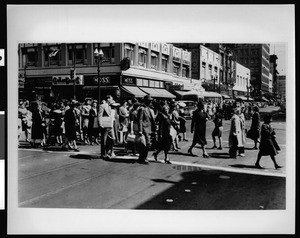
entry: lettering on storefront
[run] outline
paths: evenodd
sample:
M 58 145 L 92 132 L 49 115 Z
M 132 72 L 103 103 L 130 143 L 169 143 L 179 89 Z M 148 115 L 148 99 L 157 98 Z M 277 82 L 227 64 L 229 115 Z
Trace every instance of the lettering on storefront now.
M 57 76 L 53 76 L 52 79 L 52 84 L 55 85 L 68 85 L 73 84 L 73 80 L 68 76 L 62 75 L 64 76 L 59 75 Z M 83 85 L 84 83 L 83 79 L 83 75 L 76 75 L 75 80 L 75 84 L 78 85 Z
M 125 84 L 134 84 L 135 86 L 136 82 L 135 78 L 131 77 L 124 77 L 122 83 Z
M 110 76 L 102 76 L 104 77 L 100 77 L 100 84 L 103 85 L 107 85 L 111 83 L 111 79 Z M 95 77 L 94 79 L 94 83 L 97 84 L 98 84 L 98 77 Z

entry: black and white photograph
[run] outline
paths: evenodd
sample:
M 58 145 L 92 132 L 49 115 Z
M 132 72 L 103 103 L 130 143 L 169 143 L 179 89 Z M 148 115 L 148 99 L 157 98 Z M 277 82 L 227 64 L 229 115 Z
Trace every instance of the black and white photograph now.
M 293 5 L 191 5 L 122 5 L 59 5 L 40 6 L 36 5 L 7 6 L 8 36 L 8 142 L 8 234 L 254 234 L 290 234 L 294 232 L 295 206 L 295 113 L 294 109 L 295 57 L 293 18 Z M 268 15 L 268 20 L 261 15 Z

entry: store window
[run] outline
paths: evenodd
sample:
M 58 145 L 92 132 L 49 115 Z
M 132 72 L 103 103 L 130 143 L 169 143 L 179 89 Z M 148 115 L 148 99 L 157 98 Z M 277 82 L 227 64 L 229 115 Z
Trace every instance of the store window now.
M 138 77 L 136 81 L 137 83 L 136 82 L 137 86 L 143 86 L 143 80 L 139 78 Z
M 133 65 L 134 55 L 134 45 L 132 44 L 125 44 L 124 47 L 125 49 L 124 54 L 126 58 L 127 56 L 130 60 L 130 64 Z
M 152 52 L 151 55 L 151 69 L 153 69 L 157 70 L 158 68 L 158 55 L 156 53 Z
M 149 87 L 149 80 L 145 79 L 143 79 L 143 86 Z
M 159 82 L 159 87 L 162 88 L 164 88 L 164 82 L 162 81 Z
M 155 81 L 151 80 L 149 80 L 149 87 L 155 87 Z
M 155 81 L 154 87 L 156 88 L 160 88 L 160 81 Z
M 164 55 L 162 55 L 162 71 L 167 72 L 168 66 L 168 57 Z
M 147 51 L 145 49 L 139 48 L 139 58 L 138 56 L 139 60 L 139 66 L 146 68 L 147 67 L 146 62 L 147 64 Z

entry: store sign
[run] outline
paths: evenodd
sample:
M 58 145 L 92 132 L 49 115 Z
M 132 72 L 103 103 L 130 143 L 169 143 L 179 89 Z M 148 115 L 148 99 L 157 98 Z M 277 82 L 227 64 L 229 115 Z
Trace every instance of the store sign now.
M 168 55 L 170 55 L 170 49 L 169 44 L 163 43 L 162 46 L 162 53 Z
M 151 50 L 154 51 L 159 52 L 159 43 L 151 43 Z
M 100 84 L 103 85 L 110 85 L 111 83 L 111 77 L 109 76 L 104 76 L 100 77 Z M 98 84 L 98 77 L 96 77 L 98 76 L 94 77 L 94 83 L 97 84 Z
M 135 85 L 136 83 L 136 78 L 132 77 L 123 77 L 122 79 L 122 83 L 125 84 L 131 84 Z
M 179 62 L 180 62 L 181 58 L 181 57 L 182 51 L 181 53 L 182 50 L 176 47 L 173 47 L 173 60 Z
M 59 75 L 57 76 L 53 76 L 52 79 L 52 84 L 55 85 L 73 85 L 73 80 L 69 78 L 71 77 L 69 76 L 63 75 Z M 82 85 L 84 84 L 83 75 L 76 75 L 75 80 L 75 84 L 78 85 Z
M 146 42 L 141 42 L 137 44 L 142 47 L 147 48 L 149 47 L 149 44 Z

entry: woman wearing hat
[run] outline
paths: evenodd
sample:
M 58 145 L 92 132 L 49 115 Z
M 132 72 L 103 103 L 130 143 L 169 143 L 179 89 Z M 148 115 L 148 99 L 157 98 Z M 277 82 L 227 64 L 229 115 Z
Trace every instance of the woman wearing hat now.
M 160 151 L 163 150 L 165 155 L 164 161 L 168 164 L 171 164 L 170 160 L 168 157 L 168 153 L 171 147 L 172 141 L 171 135 L 170 134 L 170 130 L 172 122 L 171 121 L 169 115 L 169 107 L 165 104 L 159 111 L 157 115 L 156 120 L 158 123 L 158 142 L 156 146 L 156 150 L 153 154 L 154 157 L 157 162 L 157 157 Z
M 264 122 L 261 128 L 261 140 L 259 148 L 259 151 L 255 165 L 258 168 L 262 168 L 259 163 L 262 156 L 265 156 L 270 155 L 275 167 L 275 169 L 281 168 L 283 166 L 279 166 L 277 162 L 276 163 L 275 155 L 278 154 L 278 150 L 280 150 L 275 138 L 276 138 L 275 132 L 273 128 L 270 124 L 272 122 L 272 118 L 271 114 L 267 114 L 264 118 Z
M 204 109 L 204 105 L 202 101 L 198 101 L 197 108 L 193 113 L 191 125 L 191 133 L 194 133 L 193 140 L 192 144 L 188 151 L 189 154 L 193 155 L 192 150 L 194 146 L 198 143 L 202 146 L 203 155 L 204 159 L 209 157 L 206 151 L 205 146 L 207 144 L 206 137 L 206 121 L 208 120 L 208 116 L 205 112 Z
M 99 137 L 99 130 L 98 113 L 98 104 L 96 100 L 95 99 L 92 103 L 91 108 L 89 111 L 88 124 L 88 129 L 89 141 L 92 146 L 95 142 L 95 144 L 99 145 L 98 139 Z
M 247 137 L 253 140 L 254 141 L 254 145 L 253 149 L 257 150 L 257 144 L 259 139 L 260 133 L 260 119 L 259 108 L 256 106 L 253 107 L 253 112 L 251 125 L 250 129 L 247 134 Z
M 240 107 L 235 107 L 234 109 L 234 113 L 231 119 L 231 123 L 229 135 L 229 154 L 230 158 L 236 158 L 237 152 L 237 150 L 241 147 L 243 147 L 242 132 L 242 128 L 241 121 L 239 116 L 241 112 L 241 111 Z
M 68 148 L 78 152 L 79 151 L 77 147 L 76 140 L 77 139 L 76 128 L 78 126 L 79 122 L 76 115 L 75 106 L 78 105 L 78 102 L 74 100 L 70 103 L 69 107 L 70 107 L 65 113 L 64 119 L 65 123 L 65 135 L 67 140 L 68 146 Z M 66 148 L 65 144 L 62 148 Z

